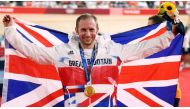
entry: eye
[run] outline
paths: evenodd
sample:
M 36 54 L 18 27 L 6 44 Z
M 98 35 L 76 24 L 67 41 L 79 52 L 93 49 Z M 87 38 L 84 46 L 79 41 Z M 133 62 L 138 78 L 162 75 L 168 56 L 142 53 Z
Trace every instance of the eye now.
M 81 31 L 84 32 L 87 30 L 84 28 L 82 28 Z
M 91 28 L 90 31 L 93 32 L 96 30 L 93 28 Z

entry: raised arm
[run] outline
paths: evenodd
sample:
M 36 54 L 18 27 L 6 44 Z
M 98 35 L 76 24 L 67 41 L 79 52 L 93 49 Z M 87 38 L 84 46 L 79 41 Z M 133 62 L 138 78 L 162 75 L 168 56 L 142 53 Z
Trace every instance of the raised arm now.
M 121 60 L 125 61 L 126 62 L 138 59 L 141 59 L 149 56 L 166 48 L 170 45 L 171 42 L 179 32 L 182 36 L 183 35 L 185 34 L 185 30 L 183 24 L 180 20 L 179 18 L 179 14 L 176 8 L 176 11 L 174 13 L 166 12 L 162 17 L 166 19 L 167 21 L 167 31 L 159 37 L 155 38 L 145 41 L 135 44 L 129 45 L 125 45 L 121 47 L 121 54 L 120 56 Z
M 179 17 L 179 10 L 178 12 L 177 7 L 174 12 L 170 11 L 167 11 L 161 15 L 166 21 L 171 22 L 173 26 L 172 27 L 172 32 L 175 34 L 173 35 L 177 35 L 179 33 L 184 36 L 185 34 L 185 28 Z
M 139 59 L 142 59 L 149 56 L 166 48 L 170 45 L 171 42 L 174 38 L 174 36 L 172 32 L 170 31 L 168 31 L 166 32 L 160 36 L 155 38 L 143 41 L 135 44 L 131 44 L 125 45 L 115 44 L 112 49 L 113 51 L 111 52 L 114 52 L 114 50 L 118 50 L 119 51 L 118 54 L 120 58 L 123 62 L 127 62 Z
M 31 43 L 25 39 L 17 32 L 15 24 L 12 17 L 8 15 L 7 15 L 3 18 L 3 22 L 5 29 L 4 35 L 5 37 L 12 46 L 17 50 L 23 54 L 27 57 L 39 63 L 44 64 L 55 64 L 58 59 L 60 54 L 59 51 L 60 47 L 39 47 L 32 43 Z

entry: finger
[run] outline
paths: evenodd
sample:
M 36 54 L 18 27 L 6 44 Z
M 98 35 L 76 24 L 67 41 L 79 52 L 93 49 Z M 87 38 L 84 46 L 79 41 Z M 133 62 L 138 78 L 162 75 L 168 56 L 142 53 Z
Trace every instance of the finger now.
M 3 22 L 9 22 L 11 20 L 6 18 L 5 18 L 4 17 Z
M 7 14 L 6 19 L 9 20 L 11 19 L 9 14 L 8 16 Z
M 7 18 L 11 16 L 9 15 L 5 15 L 6 18 L 7 16 Z
M 3 22 L 7 22 L 8 21 L 6 17 L 4 17 L 3 20 Z

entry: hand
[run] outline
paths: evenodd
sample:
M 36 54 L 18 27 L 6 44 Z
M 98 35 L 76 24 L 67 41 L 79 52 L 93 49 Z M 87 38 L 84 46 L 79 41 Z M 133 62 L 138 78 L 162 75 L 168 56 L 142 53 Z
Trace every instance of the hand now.
M 181 22 L 179 16 L 179 12 L 176 8 L 176 11 L 174 13 L 174 23 L 176 24 Z
M 179 18 L 179 13 L 177 9 L 176 10 L 174 13 L 169 12 L 165 12 L 162 16 L 164 19 L 170 22 L 172 22 L 172 24 L 176 25 L 176 24 L 181 22 Z
M 174 24 L 180 23 L 179 14 L 179 13 L 174 3 L 170 2 L 165 2 L 161 4 L 159 9 L 159 13 L 157 14 L 162 15 L 162 17 L 168 21 L 173 23 Z
M 182 22 L 178 22 L 180 23 L 176 23 L 176 31 L 182 35 L 185 36 L 185 28 Z
M 12 17 L 9 15 L 5 15 L 3 19 L 4 28 L 5 27 L 12 26 L 14 22 Z

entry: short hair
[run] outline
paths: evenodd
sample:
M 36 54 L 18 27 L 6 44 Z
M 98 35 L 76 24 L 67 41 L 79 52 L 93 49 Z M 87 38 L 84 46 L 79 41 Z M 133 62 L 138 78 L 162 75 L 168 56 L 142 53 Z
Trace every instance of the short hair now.
M 85 13 L 87 14 L 83 14 L 78 17 L 76 21 L 76 28 L 78 28 L 79 24 L 79 23 L 81 20 L 85 20 L 91 18 L 95 21 L 97 28 L 99 28 L 98 23 L 96 16 L 92 15 L 93 14 Z
M 158 15 L 154 15 L 150 17 L 149 16 L 148 20 L 152 20 L 153 24 L 157 24 L 162 23 L 166 20 L 165 19 Z

